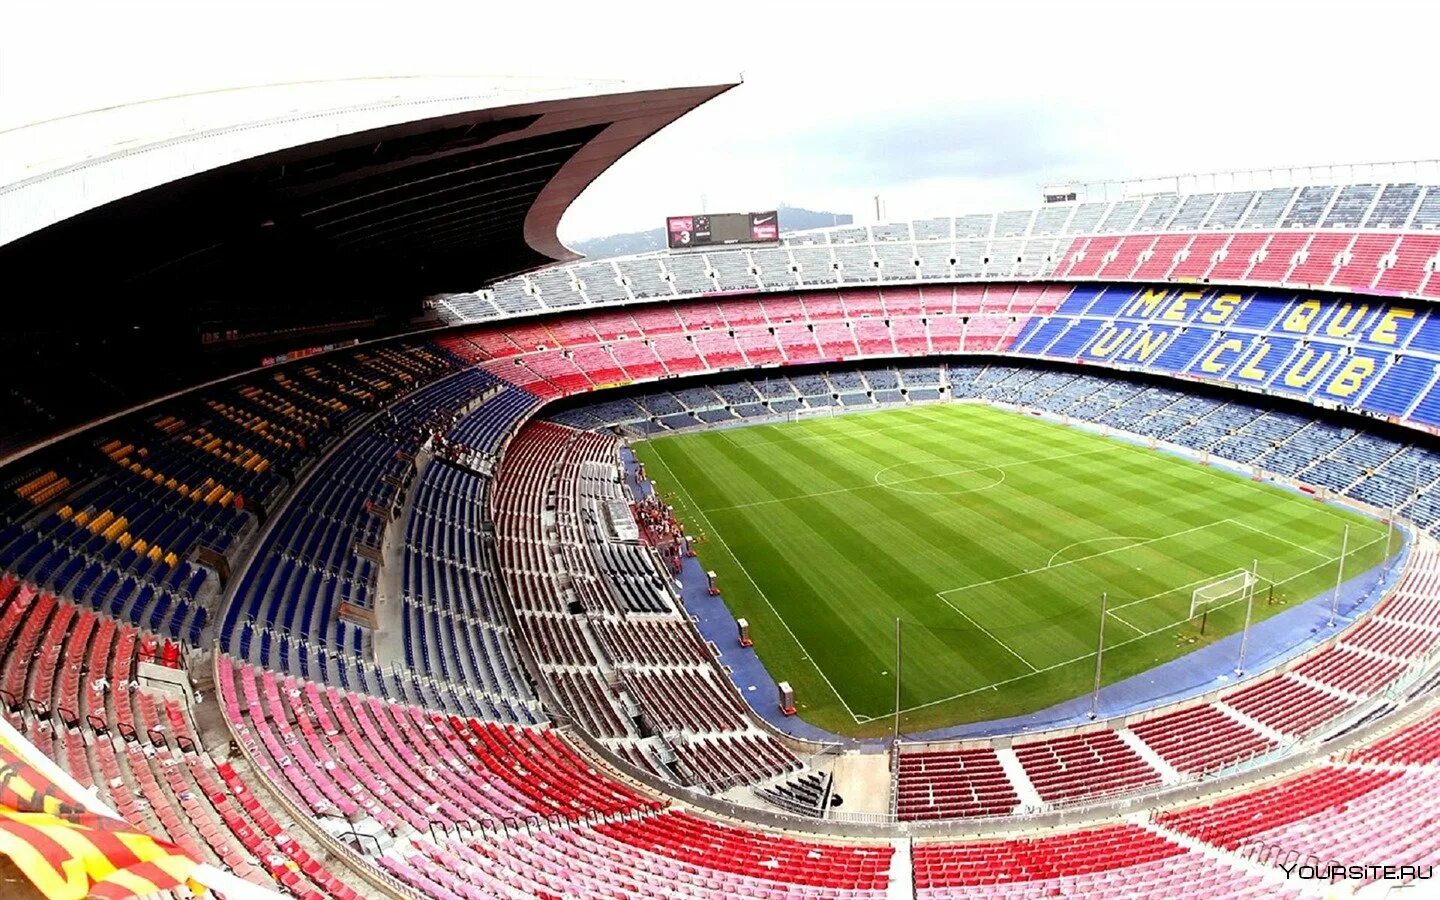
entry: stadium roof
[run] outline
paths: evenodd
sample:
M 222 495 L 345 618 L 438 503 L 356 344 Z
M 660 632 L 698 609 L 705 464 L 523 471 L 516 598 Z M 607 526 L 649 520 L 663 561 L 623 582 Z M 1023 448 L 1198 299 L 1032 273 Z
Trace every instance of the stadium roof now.
M 523 79 L 384 78 L 276 85 L 185 95 L 72 115 L 0 132 L 0 261 L 10 277 L 43 284 L 61 274 L 72 297 L 84 288 L 148 298 L 239 281 L 250 286 L 285 283 L 301 270 L 310 288 L 333 283 L 400 289 L 413 296 L 444 288 L 466 288 L 574 254 L 560 243 L 555 230 L 567 206 L 603 170 L 645 138 L 733 83 L 678 87 L 640 86 L 630 82 Z

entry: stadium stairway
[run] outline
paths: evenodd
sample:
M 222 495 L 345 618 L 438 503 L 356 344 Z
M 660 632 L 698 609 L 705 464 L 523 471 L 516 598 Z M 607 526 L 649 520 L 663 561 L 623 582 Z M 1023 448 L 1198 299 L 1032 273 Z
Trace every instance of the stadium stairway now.
M 1128 728 L 1121 727 L 1115 730 L 1116 735 L 1143 760 L 1160 773 L 1162 784 L 1173 784 L 1184 780 L 1184 776 L 1158 753 L 1147 745 L 1141 738 Z
M 1264 736 L 1278 745 L 1287 740 L 1288 736 L 1278 730 L 1222 701 L 1217 701 L 1214 705 L 1217 710 L 1241 725 Z
M 914 864 L 911 854 L 912 842 L 904 840 L 893 841 L 894 851 L 890 861 L 886 894 L 887 900 L 914 900 L 915 894 Z
M 383 667 L 406 664 L 405 629 L 403 620 L 405 613 L 403 577 L 405 549 L 403 545 L 403 526 L 414 503 L 414 492 L 431 460 L 431 454 L 422 448 L 415 452 L 415 477 L 408 483 L 403 502 L 403 512 L 386 522 L 379 545 L 380 559 L 375 586 L 374 612 L 377 626 L 373 632 L 373 659 L 376 665 Z
M 1136 815 L 1127 819 L 1136 825 L 1229 868 L 1255 876 L 1277 893 L 1294 888 L 1279 870 L 1253 862 L 1240 855 L 1183 832 L 1169 828 L 1155 821 L 1153 816 Z
M 1000 766 L 1006 775 L 1022 807 L 1034 809 L 1044 808 L 1045 803 L 1035 788 L 1019 759 L 1012 748 L 1008 747 L 996 747 L 995 753 Z

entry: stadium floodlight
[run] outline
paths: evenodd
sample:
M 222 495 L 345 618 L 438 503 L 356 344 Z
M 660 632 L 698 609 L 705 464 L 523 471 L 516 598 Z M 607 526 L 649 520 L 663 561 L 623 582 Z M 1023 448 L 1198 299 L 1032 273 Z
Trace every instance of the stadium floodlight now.
M 1251 570 L 1241 569 L 1195 588 L 1192 593 L 1192 599 L 1188 618 L 1192 620 L 1200 613 L 1215 607 L 1223 607 L 1236 600 L 1245 598 L 1246 592 L 1253 588 L 1257 576 Z
M 1091 705 L 1088 716 L 1092 721 L 1098 717 L 1099 709 L 1099 698 L 1101 686 L 1105 624 L 1105 620 L 1108 613 L 1108 591 L 1102 591 L 1101 598 L 1099 624 L 1099 633 L 1097 641 L 1096 661 Z
M 1252 562 L 1251 572 L 1255 577 L 1252 581 L 1252 589 L 1247 592 L 1246 599 L 1245 615 L 1235 674 L 1243 677 L 1244 671 L 1246 654 L 1253 613 L 1254 593 L 1253 585 L 1258 582 L 1258 558 Z
M 1350 527 L 1347 523 L 1343 529 L 1341 548 L 1337 568 L 1336 583 L 1332 598 L 1328 626 L 1333 628 L 1336 622 L 1338 611 L 1339 598 L 1344 577 L 1345 558 L 1348 554 L 1349 534 Z

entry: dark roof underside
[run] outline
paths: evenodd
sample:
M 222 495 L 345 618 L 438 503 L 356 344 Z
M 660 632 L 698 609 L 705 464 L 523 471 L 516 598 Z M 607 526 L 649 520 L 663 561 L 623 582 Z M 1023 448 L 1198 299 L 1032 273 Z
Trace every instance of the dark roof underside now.
M 163 184 L 70 218 L 0 247 L 0 268 L 9 289 L 0 349 L 7 363 L 0 377 L 0 446 L 25 445 L 44 434 L 162 393 L 256 365 L 269 354 L 346 340 L 379 337 L 413 329 L 425 295 L 475 289 L 502 277 L 573 256 L 555 237 L 558 221 L 575 197 L 618 158 L 676 118 L 731 86 L 712 85 L 539 101 L 417 120 L 285 149 Z
M 0 269 L 31 285 L 52 285 L 76 314 L 106 319 L 116 300 L 132 301 L 151 313 L 234 321 L 237 301 L 251 320 L 326 317 L 333 298 L 409 300 L 437 290 L 472 289 L 491 279 L 551 261 L 524 242 L 522 223 L 538 194 L 574 154 L 604 128 L 594 124 L 486 146 L 495 137 L 527 128 L 535 117 L 487 122 L 458 120 L 422 122 L 283 151 L 163 185 L 81 215 L 0 249 Z

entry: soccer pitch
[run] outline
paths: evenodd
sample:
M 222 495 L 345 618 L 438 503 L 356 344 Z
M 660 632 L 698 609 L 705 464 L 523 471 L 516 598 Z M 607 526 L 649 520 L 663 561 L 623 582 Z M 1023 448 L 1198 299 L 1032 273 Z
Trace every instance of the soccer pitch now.
M 634 450 L 693 536 L 703 564 L 716 572 L 730 611 L 749 620 L 759 654 L 773 677 L 793 684 L 805 719 L 840 733 L 863 736 L 886 733 L 894 708 L 895 620 L 902 620 L 902 728 L 913 731 L 1028 712 L 1086 693 L 1092 687 L 1101 591 L 1109 592 L 1103 678 L 1106 684 L 1140 672 L 1242 628 L 1244 603 L 1212 609 L 1203 638 L 1187 618 L 1194 587 L 1259 562 L 1256 621 L 1334 587 L 1343 526 L 1350 525 L 1346 578 L 1381 563 L 1388 543 L 1385 524 L 1284 490 L 1116 439 L 977 404 L 941 404 L 659 437 L 636 445 Z

